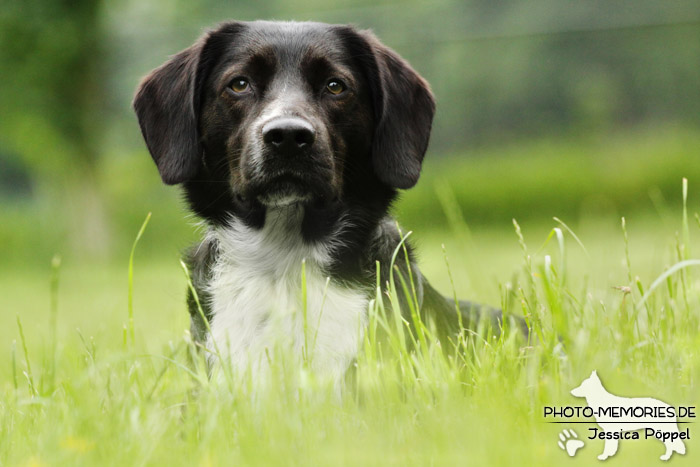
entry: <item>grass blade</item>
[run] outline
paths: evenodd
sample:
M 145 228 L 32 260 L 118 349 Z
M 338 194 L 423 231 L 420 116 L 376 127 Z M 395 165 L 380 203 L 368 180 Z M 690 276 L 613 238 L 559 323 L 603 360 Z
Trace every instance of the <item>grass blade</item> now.
M 133 303 L 133 264 L 136 247 L 146 228 L 151 217 L 151 212 L 149 212 L 146 217 L 132 245 L 132 246 L 129 258 L 128 271 L 128 309 L 129 335 L 133 346 L 135 339 Z
M 666 280 L 670 278 L 673 274 L 686 268 L 692 266 L 700 266 L 700 260 L 685 260 L 677 263 L 660 275 L 651 285 L 642 298 L 637 304 L 637 308 L 640 308 L 648 299 L 654 290 Z
M 39 396 L 34 382 L 32 370 L 27 348 L 26 341 L 21 320 L 18 313 L 16 320 L 20 336 L 20 339 L 22 346 L 25 358 L 26 372 L 25 374 L 27 378 L 30 392 L 32 396 Z

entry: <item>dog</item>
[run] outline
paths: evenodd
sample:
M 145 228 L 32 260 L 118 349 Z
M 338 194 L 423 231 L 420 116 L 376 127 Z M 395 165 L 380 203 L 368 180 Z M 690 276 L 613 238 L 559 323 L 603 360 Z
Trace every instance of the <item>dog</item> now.
M 638 434 L 628 432 L 645 429 L 645 438 L 652 437 L 661 439 L 667 451 L 659 458 L 665 461 L 669 459 L 674 452 L 684 455 L 686 450 L 683 441 L 685 433 L 681 433 L 676 422 L 676 415 L 668 416 L 668 411 L 672 409 L 669 405 L 662 401 L 651 398 L 629 398 L 617 396 L 608 392 L 604 387 L 595 369 L 588 378 L 570 392 L 573 396 L 585 398 L 588 406 L 593 409 L 595 418 L 604 433 L 598 433 L 597 437 L 605 439 L 604 452 L 598 456 L 598 460 L 604 460 L 614 455 L 617 451 L 619 439 L 638 439 Z M 655 409 L 663 415 L 656 416 L 643 414 L 645 409 L 650 411 Z M 631 411 L 631 415 L 621 416 L 623 410 Z M 611 409 L 617 410 L 621 413 L 614 414 Z M 624 420 L 634 423 L 619 423 Z M 642 413 L 635 416 L 635 411 Z
M 400 189 L 408 189 L 417 184 L 430 133 L 436 103 L 428 84 L 408 63 L 369 32 L 349 26 L 304 22 L 254 22 L 224 22 L 145 77 L 139 86 L 133 104 L 145 142 L 165 184 L 180 184 L 192 211 L 206 223 L 205 238 L 186 255 L 193 287 L 188 296 L 193 338 L 209 348 L 218 344 L 220 353 L 234 368 L 259 370 L 269 364 L 269 348 L 279 345 L 289 354 L 307 358 L 313 369 L 339 381 L 357 356 L 368 320 L 368 308 L 377 291 L 377 281 L 386 284 L 392 270 L 392 257 L 403 240 L 400 231 L 388 212 Z M 440 295 L 421 274 L 409 244 L 398 257 L 394 279 L 407 321 L 412 322 L 409 301 L 414 300 L 424 320 L 433 322 L 441 336 L 455 336 L 464 326 L 475 330 L 482 319 L 498 333 L 503 323 L 501 311 L 467 302 L 456 303 Z M 405 298 L 399 275 L 410 291 L 411 300 Z

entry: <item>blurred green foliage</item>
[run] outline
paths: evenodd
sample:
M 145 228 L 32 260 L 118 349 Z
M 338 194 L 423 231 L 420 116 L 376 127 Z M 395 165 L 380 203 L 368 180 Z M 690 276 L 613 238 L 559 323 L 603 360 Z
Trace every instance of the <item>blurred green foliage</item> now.
M 350 23 L 373 29 L 381 39 L 408 59 L 432 84 L 439 105 L 423 180 L 396 208 L 408 227 L 445 224 L 434 187 L 449 185 L 469 222 L 509 222 L 511 217 L 541 219 L 557 215 L 575 219 L 584 214 L 621 213 L 631 209 L 663 206 L 665 197 L 677 197 L 680 177 L 694 178 L 700 169 L 697 156 L 700 145 L 700 4 L 695 0 L 653 1 L 593 0 L 582 2 L 535 0 L 527 2 L 475 0 L 393 1 L 273 0 L 262 3 L 227 2 L 216 0 L 99 1 L 9 0 L 0 7 L 0 254 L 11 263 L 46 262 L 56 250 L 100 258 L 121 257 L 147 211 L 154 211 L 155 240 L 145 251 L 174 253 L 193 237 L 175 189 L 162 186 L 143 144 L 129 102 L 140 77 L 189 44 L 205 29 L 225 19 L 287 19 Z
M 628 314 L 640 296 L 619 291 L 633 275 L 648 285 L 666 267 L 700 249 L 678 234 L 682 176 L 690 180 L 689 215 L 697 213 L 700 160 L 700 5 L 697 0 L 429 0 L 322 0 L 272 0 L 261 2 L 210 0 L 0 0 L 0 309 L 0 341 L 8 345 L 0 374 L 5 390 L 33 358 L 37 376 L 52 362 L 59 367 L 57 389 L 46 397 L 27 399 L 10 389 L 0 411 L 0 462 L 83 464 L 104 459 L 213 464 L 224 458 L 255 462 L 364 457 L 375 460 L 402 445 L 397 463 L 430 463 L 472 459 L 504 463 L 562 463 L 554 432 L 533 417 L 533 407 L 556 402 L 592 364 L 623 386 L 631 381 L 644 385 L 640 393 L 657 393 L 659 381 L 675 381 L 663 394 L 692 404 L 697 376 L 697 283 L 689 271 L 667 281 L 652 297 L 659 331 L 640 334 L 638 320 Z M 418 187 L 403 194 L 394 210 L 406 230 L 416 230 L 422 270 L 441 291 L 495 304 L 520 314 L 520 277 L 539 299 L 529 304 L 548 318 L 571 320 L 554 333 L 572 344 L 569 360 L 542 345 L 534 357 L 486 344 L 466 380 L 430 372 L 451 367 L 437 357 L 394 379 L 397 366 L 359 365 L 366 377 L 377 368 L 378 389 L 358 399 L 360 405 L 310 406 L 307 397 L 276 400 L 262 420 L 243 405 L 199 392 L 204 405 L 182 408 L 190 378 L 169 363 L 188 320 L 184 307 L 184 283 L 177 254 L 198 236 L 196 223 L 174 188 L 163 186 L 143 143 L 129 102 L 140 77 L 189 44 L 204 30 L 222 19 L 324 20 L 371 28 L 429 80 L 439 101 L 432 142 Z M 137 354 L 122 353 L 122 326 L 127 316 L 127 260 L 134 237 L 148 211 L 154 214 L 137 250 L 134 286 L 137 331 L 144 334 Z M 57 327 L 58 353 L 48 353 L 47 320 L 50 308 L 49 265 L 56 252 L 62 256 Z M 588 253 L 569 239 L 566 256 L 552 243 L 537 250 L 555 224 L 556 215 L 577 231 Z M 520 220 L 530 248 L 523 253 L 512 231 L 511 218 Z M 15 318 L 21 315 L 30 352 L 9 341 L 17 337 Z M 620 453 L 629 460 L 648 459 L 656 445 Z M 545 253 L 563 267 L 551 276 L 542 264 Z M 630 240 L 620 232 L 619 216 L 628 216 Z M 308 440 L 299 439 L 299 420 L 306 420 Z M 460 213 L 473 230 L 454 224 Z M 445 269 L 445 252 L 450 255 L 451 273 Z M 517 440 L 503 450 L 503 439 Z
M 0 11 L 0 63 L 3 71 L 0 89 L 0 107 L 2 111 L 1 149 L 19 157 L 37 178 L 55 178 L 73 170 L 93 170 L 99 151 L 101 129 L 106 123 L 99 112 L 102 88 L 98 69 L 102 60 L 101 45 L 106 38 L 100 27 L 99 0 L 80 0 L 68 2 L 37 0 L 5 3 Z
M 652 209 L 662 216 L 669 206 L 680 206 L 682 177 L 689 178 L 691 186 L 698 186 L 700 178 L 700 132 L 686 128 L 654 126 L 605 137 L 595 134 L 578 138 L 542 139 L 477 150 L 471 153 L 427 161 L 418 187 L 405 193 L 398 208 L 399 218 L 407 225 L 422 225 L 443 226 L 447 222 L 444 213 L 435 207 L 440 206 L 439 193 L 446 188 L 451 191 L 468 221 L 487 222 L 507 226 L 512 218 L 548 221 L 555 215 L 576 225 L 582 219 L 600 217 L 619 217 L 643 209 Z
M 640 129 L 610 136 L 569 137 L 560 139 L 537 139 L 441 158 L 428 156 L 421 179 L 415 188 L 404 193 L 394 210 L 406 230 L 436 230 L 442 232 L 450 224 L 441 206 L 440 194 L 445 191 L 454 197 L 469 225 L 488 224 L 510 231 L 512 218 L 537 224 L 550 224 L 553 216 L 557 216 L 573 226 L 593 218 L 617 219 L 642 210 L 653 210 L 656 218 L 663 220 L 670 210 L 680 206 L 682 176 L 689 178 L 691 189 L 700 183 L 700 131 L 681 127 L 653 127 L 653 131 Z M 105 215 L 111 220 L 112 243 L 107 258 L 123 263 L 128 256 L 131 243 L 148 211 L 153 213 L 148 235 L 141 240 L 141 258 L 174 258 L 197 237 L 197 219 L 191 215 L 175 189 L 162 185 L 146 151 L 142 150 L 127 156 L 106 158 L 96 180 L 103 194 Z M 0 235 L 0 252 L 6 264 L 20 265 L 47 264 L 56 252 L 85 259 L 85 251 L 71 251 L 72 220 L 77 216 L 72 205 L 61 205 L 51 200 L 27 202 L 4 203 Z M 690 212 L 696 212 L 696 201 L 691 197 Z

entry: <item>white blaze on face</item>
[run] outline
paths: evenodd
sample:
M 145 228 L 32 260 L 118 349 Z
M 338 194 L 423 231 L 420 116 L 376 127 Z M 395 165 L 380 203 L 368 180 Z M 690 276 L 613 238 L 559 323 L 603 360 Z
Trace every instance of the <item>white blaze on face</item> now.
M 263 126 L 270 121 L 284 116 L 290 114 L 286 107 L 282 102 L 276 100 L 270 105 L 266 109 L 255 121 L 250 127 L 250 132 L 247 136 L 248 149 L 249 153 L 248 163 L 252 168 L 253 174 L 258 176 L 262 175 L 263 165 L 263 156 L 264 150 L 263 146 L 262 131 Z

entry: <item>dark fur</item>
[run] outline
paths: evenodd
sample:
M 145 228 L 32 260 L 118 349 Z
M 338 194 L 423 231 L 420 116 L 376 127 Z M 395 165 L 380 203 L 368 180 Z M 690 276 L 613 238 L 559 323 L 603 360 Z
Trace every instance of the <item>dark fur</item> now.
M 332 234 L 338 247 L 326 273 L 337 282 L 358 284 L 372 290 L 376 280 L 375 261 L 380 261 L 382 278 L 388 278 L 390 259 L 401 238 L 388 212 L 398 190 L 410 188 L 417 183 L 428 142 L 436 104 L 427 83 L 397 54 L 380 43 L 372 33 L 344 26 L 313 23 L 231 22 L 211 31 L 143 79 L 133 103 L 145 141 L 165 184 L 182 184 L 191 209 L 212 225 L 223 225 L 233 215 L 255 229 L 264 226 L 266 206 L 259 198 L 269 192 L 291 190 L 310 195 L 300 233 L 307 242 L 327 241 Z M 270 175 L 254 173 L 247 150 L 251 143 L 250 125 L 274 101 L 295 109 L 295 113 L 318 129 L 316 141 L 291 163 L 265 146 L 264 164 Z M 418 286 L 417 294 L 425 317 L 434 320 L 445 335 L 457 332 L 460 319 L 466 327 L 475 327 L 481 316 L 481 308 L 463 301 L 459 318 L 454 303 L 438 294 L 421 275 L 411 256 L 411 273 Z M 188 258 L 194 284 L 206 308 L 205 284 L 209 283 L 210 267 L 216 258 L 216 245 L 204 243 L 194 248 Z M 338 97 L 322 94 L 328 79 L 339 75 L 348 83 L 348 93 Z M 256 84 L 249 95 L 232 93 L 226 85 L 240 73 Z M 197 339 L 203 338 L 203 325 L 190 296 L 190 308 Z M 291 188 L 271 174 L 287 171 L 294 174 Z M 489 320 L 497 330 L 501 322 L 500 311 L 488 309 Z M 398 266 L 407 280 L 409 272 L 404 260 Z M 336 228 L 342 218 L 349 224 L 337 234 Z

